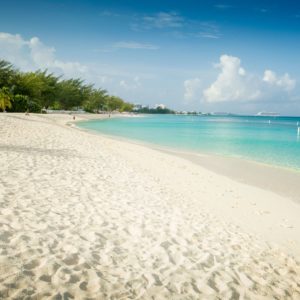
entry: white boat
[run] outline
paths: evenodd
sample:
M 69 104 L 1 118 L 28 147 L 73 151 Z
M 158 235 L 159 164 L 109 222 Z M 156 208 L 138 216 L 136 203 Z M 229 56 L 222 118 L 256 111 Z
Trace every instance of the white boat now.
M 259 112 L 258 111 L 257 116 L 271 116 L 275 117 L 276 116 L 280 116 L 280 114 L 275 112 Z

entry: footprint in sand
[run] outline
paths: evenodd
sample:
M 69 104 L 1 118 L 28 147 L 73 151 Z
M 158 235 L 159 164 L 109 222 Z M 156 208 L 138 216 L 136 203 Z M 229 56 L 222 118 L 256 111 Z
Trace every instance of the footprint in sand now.
M 287 219 L 283 219 L 281 223 L 278 225 L 281 227 L 289 229 L 293 229 L 295 227 L 289 224 Z
M 258 211 L 255 211 L 255 214 L 260 215 L 266 215 L 270 214 L 270 211 L 262 210 Z

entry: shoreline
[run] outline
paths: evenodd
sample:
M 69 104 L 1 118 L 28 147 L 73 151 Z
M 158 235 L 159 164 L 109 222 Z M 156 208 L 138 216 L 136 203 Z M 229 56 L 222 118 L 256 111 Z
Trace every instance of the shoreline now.
M 232 179 L 242 183 L 270 191 L 282 196 L 286 197 L 294 201 L 298 204 L 300 204 L 300 188 L 299 184 L 300 180 L 300 172 L 279 166 L 265 164 L 260 162 L 233 157 L 218 155 L 186 152 L 158 149 L 158 150 L 179 156 L 188 160 L 218 174 L 230 177 Z
M 111 299 L 135 298 L 145 299 L 230 299 L 234 297 L 256 298 L 299 298 L 300 294 L 300 206 L 293 201 L 266 190 L 248 185 L 211 171 L 185 158 L 128 142 L 113 139 L 68 125 L 71 116 L 0 114 L 0 133 L 2 137 L 0 144 L 0 209 L 1 240 L 0 259 L 0 296 L 20 299 L 31 297 Z
M 244 229 L 249 231 L 267 241 L 274 246 L 278 243 L 287 252 L 300 257 L 300 229 L 300 222 L 296 212 L 300 212 L 300 203 L 299 198 L 300 192 L 300 188 L 298 184 L 300 175 L 295 171 L 275 166 L 266 165 L 258 162 L 235 158 L 210 154 L 199 154 L 176 151 L 166 147 L 162 147 L 149 143 L 132 140 L 122 137 L 109 135 L 97 131 L 75 126 L 75 130 L 81 130 L 91 135 L 106 139 L 125 145 L 137 146 L 172 157 L 175 159 L 183 159 L 183 162 L 191 163 L 190 167 L 200 168 L 207 172 L 210 178 L 212 174 L 227 182 L 227 186 L 236 183 L 243 187 L 243 193 L 247 192 L 247 197 L 236 196 L 236 199 L 244 198 L 245 203 L 239 203 L 233 199 L 227 203 L 218 203 L 219 207 L 215 207 L 216 203 L 206 203 L 210 210 L 213 210 L 219 218 L 229 222 L 233 221 Z M 249 215 L 245 208 L 255 209 L 255 213 L 258 218 Z M 280 229 L 274 236 L 270 236 L 270 231 L 274 224 L 277 230 Z M 234 174 L 227 166 L 232 166 L 232 162 L 237 168 Z M 245 175 L 245 166 L 250 167 L 250 172 Z M 258 197 L 261 203 L 251 198 L 255 195 L 259 195 Z M 257 177 L 258 171 L 262 171 L 265 174 Z M 232 215 L 232 208 L 240 211 Z M 265 193 L 265 197 L 261 199 L 261 192 Z M 286 209 L 286 204 L 290 204 L 290 208 Z M 229 191 L 225 189 L 222 196 Z M 281 211 L 286 217 L 282 218 Z M 266 178 L 268 182 L 270 186 L 266 185 Z M 284 228 L 289 230 L 280 231 Z M 216 163 L 212 162 L 217 159 Z M 282 241 L 290 241 L 287 243 Z M 263 217 L 267 218 L 265 221 Z
M 220 175 L 223 175 L 239 182 L 263 189 L 267 190 L 288 198 L 300 204 L 300 170 L 290 168 L 277 165 L 273 165 L 253 160 L 231 156 L 212 154 L 214 153 L 205 153 L 181 150 L 173 148 L 132 139 L 120 136 L 115 136 L 98 131 L 77 126 L 75 124 L 82 121 L 78 121 L 73 123 L 77 129 L 81 130 L 112 139 L 118 141 L 122 141 L 146 147 L 165 153 L 177 156 L 188 160 Z M 114 116 L 118 118 L 123 116 Z
M 209 152 L 209 151 L 205 152 L 200 149 L 176 149 L 175 147 L 162 145 L 150 142 L 123 136 L 121 135 L 113 135 L 109 133 L 98 131 L 94 129 L 84 128 L 90 131 L 101 134 L 110 138 L 114 138 L 138 144 L 143 145 L 156 149 L 160 150 L 160 149 L 176 153 L 191 155 L 196 155 L 210 157 L 215 157 L 219 158 L 221 157 L 239 161 L 243 163 L 243 162 L 256 164 L 261 167 L 273 168 L 280 171 L 280 170 L 293 173 L 300 174 L 300 167 L 293 167 L 286 165 L 277 164 L 273 162 L 265 161 L 249 157 L 244 157 L 239 155 L 233 154 L 226 154 Z M 141 117 L 144 117 L 150 114 L 142 114 Z M 117 118 L 122 118 L 122 115 L 116 115 Z M 128 117 L 133 117 L 132 115 L 128 115 Z

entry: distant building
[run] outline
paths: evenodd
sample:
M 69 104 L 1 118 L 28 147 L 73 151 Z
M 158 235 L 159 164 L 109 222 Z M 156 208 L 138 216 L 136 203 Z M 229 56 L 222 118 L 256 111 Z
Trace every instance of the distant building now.
M 166 105 L 162 104 L 155 104 L 154 108 L 157 109 L 158 108 L 162 109 L 166 109 Z
M 182 115 L 186 115 L 189 113 L 186 111 L 178 111 L 177 114 Z
M 133 110 L 136 111 L 142 108 L 142 105 L 140 104 L 134 104 Z
M 133 111 L 137 111 L 142 109 L 145 108 L 149 108 L 149 106 L 147 106 L 140 104 L 134 104 Z

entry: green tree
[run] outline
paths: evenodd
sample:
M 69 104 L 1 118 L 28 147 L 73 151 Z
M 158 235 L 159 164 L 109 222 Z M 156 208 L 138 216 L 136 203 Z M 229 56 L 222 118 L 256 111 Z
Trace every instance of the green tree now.
M 109 96 L 107 99 L 107 106 L 109 111 L 112 111 L 121 110 L 122 107 L 124 103 L 124 101 L 120 98 L 116 96 Z
M 96 89 L 98 90 L 93 89 L 87 98 L 84 103 L 84 109 L 89 112 L 98 112 L 102 110 L 104 110 L 107 100 L 108 94 L 107 96 L 107 91 L 103 89 Z
M 12 64 L 4 60 L 0 60 L 0 88 L 5 87 L 11 87 L 13 84 L 14 78 L 16 74 L 16 72 Z
M 38 97 L 38 101 L 41 107 L 43 107 L 47 108 L 52 105 L 53 105 L 57 98 L 59 94 L 59 89 L 58 85 L 59 77 L 57 77 L 53 74 L 52 73 L 48 74 L 46 69 L 45 71 L 38 71 L 35 73 L 36 77 L 40 83 L 40 94 Z
M 41 102 L 41 98 L 42 92 L 44 88 L 44 83 L 40 76 L 39 76 L 37 72 L 29 72 L 25 73 L 19 72 L 16 76 L 15 80 L 15 84 L 13 88 L 13 93 L 16 95 L 23 95 L 28 97 L 27 102 L 27 108 L 32 112 L 38 112 L 40 111 L 42 107 Z
M 98 112 L 101 110 L 112 111 L 116 110 L 121 111 L 132 111 L 133 105 L 124 101 L 120 98 L 115 96 L 109 96 L 106 90 L 100 88 L 96 89 L 91 85 L 85 84 L 83 80 L 79 79 L 63 79 L 45 70 L 40 70 L 33 72 L 23 72 L 16 70 L 12 64 L 4 60 L 0 60 L 0 79 L 1 101 L 0 110 L 5 110 L 18 112 L 22 112 L 29 110 L 32 112 L 40 112 L 43 107 L 57 109 L 71 109 L 81 107 L 90 112 Z
M 124 102 L 120 110 L 120 112 L 131 112 L 133 109 L 134 105 L 130 103 Z
M 40 79 L 36 74 L 35 72 L 30 72 L 22 73 L 24 72 L 19 72 L 16 76 L 15 81 L 15 85 L 12 91 L 16 94 L 27 95 L 29 98 L 34 99 L 39 99 L 41 95 L 41 92 L 43 87 L 43 83 Z
M 83 81 L 79 79 L 71 79 L 67 80 L 59 81 L 58 86 L 59 89 L 58 94 L 58 100 L 62 108 L 66 110 L 81 106 L 82 105 L 84 100 L 88 95 L 90 91 L 90 87 L 89 86 L 85 86 L 83 85 Z
M 10 89 L 6 87 L 2 87 L 0 90 L 0 109 L 5 112 L 6 108 L 11 108 L 12 106 L 12 102 L 11 104 L 12 98 L 12 96 L 9 90 Z
M 8 111 L 19 112 L 24 112 L 28 110 L 29 109 L 28 104 L 29 100 L 28 96 L 24 95 L 17 94 L 13 96 L 12 106 L 11 107 Z
M 13 87 L 13 91 L 15 94 L 28 96 L 30 102 L 35 104 L 35 106 L 40 107 L 44 107 L 48 108 L 50 106 L 54 103 L 58 96 L 58 83 L 59 77 L 54 76 L 52 73 L 48 74 L 46 69 L 44 72 L 39 70 L 35 72 L 30 72 L 24 73 L 20 72 L 16 75 L 15 79 L 15 83 Z

